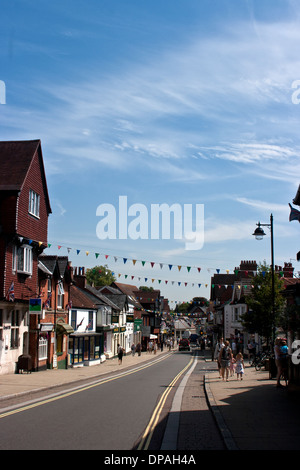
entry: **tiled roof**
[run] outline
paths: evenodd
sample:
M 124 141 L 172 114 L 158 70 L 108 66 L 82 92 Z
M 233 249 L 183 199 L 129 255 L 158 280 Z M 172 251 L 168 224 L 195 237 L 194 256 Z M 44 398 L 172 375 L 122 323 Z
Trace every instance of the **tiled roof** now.
M 95 303 L 79 288 L 74 285 L 73 285 L 71 286 L 70 287 L 70 299 L 72 302 L 72 308 L 76 308 L 97 309 L 97 307 Z
M 126 294 L 128 298 L 128 302 L 137 308 L 142 308 L 142 306 L 136 297 L 135 293 L 133 293 L 139 289 L 135 286 L 121 283 L 113 282 L 111 287 L 117 287 L 122 293 Z
M 50 204 L 46 180 L 42 155 L 41 144 L 40 140 L 31 140 L 27 141 L 0 141 L 0 166 L 1 170 L 0 175 L 0 191 L 3 190 L 17 191 L 21 190 L 35 154 L 39 151 L 45 194 L 49 213 L 51 213 L 51 209 Z
M 121 308 L 117 302 L 114 302 L 114 299 L 109 297 L 106 295 L 101 293 L 101 291 L 94 287 L 87 285 L 84 291 L 91 299 L 94 299 L 95 304 L 109 305 L 111 307 L 115 310 L 120 310 Z M 124 297 L 126 296 L 122 294 L 121 294 L 120 295 Z
M 51 273 L 53 275 L 56 268 L 58 269 L 58 273 L 60 277 L 64 277 L 68 264 L 68 258 L 67 256 L 47 255 L 43 255 L 43 254 L 39 256 L 39 260 Z

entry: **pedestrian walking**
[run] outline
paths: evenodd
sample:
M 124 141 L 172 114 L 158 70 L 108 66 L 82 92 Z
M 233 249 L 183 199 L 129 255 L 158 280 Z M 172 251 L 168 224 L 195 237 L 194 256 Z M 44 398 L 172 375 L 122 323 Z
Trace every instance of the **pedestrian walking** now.
M 156 354 L 157 350 L 157 344 L 155 341 L 153 347 L 154 354 Z
M 275 362 L 277 369 L 276 384 L 276 388 L 280 388 L 284 386 L 280 383 L 280 381 L 282 374 L 284 378 L 287 386 L 287 366 L 286 368 L 287 349 L 286 344 L 283 344 L 283 342 L 282 338 L 277 337 L 275 341 L 274 351 L 275 357 Z M 282 346 L 284 346 L 283 350 Z
M 220 338 L 217 343 L 215 348 L 214 355 L 214 360 L 218 361 L 217 362 L 219 372 L 219 376 L 221 379 L 221 363 L 219 359 L 220 352 L 221 350 L 224 346 L 223 338 Z
M 164 345 L 164 341 L 161 341 L 160 346 L 161 352 L 163 352 Z
M 243 379 L 244 369 L 244 365 L 243 356 L 241 352 L 239 352 L 236 357 L 236 362 L 235 371 L 237 375 L 237 381 L 240 377 L 241 381 Z
M 139 342 L 136 346 L 136 351 L 138 354 L 138 356 L 141 356 L 141 345 Z
M 135 356 L 136 348 L 135 344 L 133 343 L 132 342 L 131 348 L 132 356 Z
M 225 376 L 226 374 L 226 381 L 228 381 L 230 364 L 230 361 L 232 357 L 232 352 L 230 347 L 229 346 L 229 341 L 225 341 L 225 345 L 222 348 L 219 355 L 219 360 L 221 364 L 221 376 L 224 382 Z
M 231 345 L 232 353 L 234 357 L 236 356 L 237 352 L 237 344 L 235 340 L 236 339 L 233 339 Z
M 120 344 L 117 345 L 118 361 L 119 366 L 120 365 L 122 364 L 122 360 L 124 351 L 122 347 L 121 348 Z
M 233 355 L 233 352 L 230 360 L 230 376 L 233 377 L 234 375 L 236 365 L 236 361 Z
M 288 349 L 287 344 L 285 339 L 282 339 L 280 345 L 281 358 L 282 372 L 282 377 L 284 378 L 285 382 L 286 386 L 287 385 L 288 379 L 288 365 L 287 361 L 288 355 Z
M 249 360 L 249 362 L 252 355 L 252 361 L 254 361 L 256 356 L 256 344 L 253 338 L 251 341 L 249 340 L 248 344 Z

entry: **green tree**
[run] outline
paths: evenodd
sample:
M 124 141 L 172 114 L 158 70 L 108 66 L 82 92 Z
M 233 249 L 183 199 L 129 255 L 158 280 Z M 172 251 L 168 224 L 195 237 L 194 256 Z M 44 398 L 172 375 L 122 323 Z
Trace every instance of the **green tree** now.
M 266 338 L 269 343 L 269 339 L 273 339 L 273 335 L 277 326 L 279 326 L 282 314 L 284 303 L 284 298 L 281 293 L 283 286 L 283 280 L 276 274 L 274 277 L 274 312 L 273 314 L 272 297 L 272 275 L 271 268 L 265 264 L 259 264 L 257 274 L 253 279 L 251 293 L 246 298 L 246 302 L 248 306 L 248 311 L 241 318 L 244 328 L 252 333 L 256 332 L 261 336 Z
M 179 313 L 183 313 L 183 314 L 187 313 L 190 306 L 190 303 L 189 302 L 185 302 L 185 303 L 180 304 L 176 306 L 176 312 Z
M 107 265 L 103 266 L 96 266 L 87 270 L 86 273 L 87 283 L 92 286 L 97 287 L 99 287 L 107 285 L 111 285 L 115 280 L 115 278 L 112 272 L 108 267 Z

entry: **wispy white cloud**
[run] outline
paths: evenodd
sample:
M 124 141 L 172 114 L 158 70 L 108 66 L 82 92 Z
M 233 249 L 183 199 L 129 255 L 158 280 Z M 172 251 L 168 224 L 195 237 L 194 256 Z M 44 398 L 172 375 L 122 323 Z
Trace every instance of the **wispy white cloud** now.
M 250 199 L 242 197 L 237 197 L 237 201 L 243 204 L 248 205 L 257 209 L 265 211 L 265 210 L 272 211 L 280 212 L 286 215 L 287 211 L 288 213 L 288 208 L 287 204 L 275 204 L 271 202 Z
M 199 157 L 208 162 L 213 159 L 241 164 L 251 164 L 247 171 L 257 171 L 267 178 L 288 179 L 299 167 L 299 147 L 295 131 L 298 124 L 292 117 L 297 108 L 291 102 L 291 82 L 298 78 L 300 61 L 297 48 L 300 38 L 300 32 L 297 23 L 260 23 L 256 21 L 255 26 L 244 23 L 236 23 L 234 28 L 225 29 L 222 36 L 201 38 L 195 36 L 173 50 L 164 50 L 155 57 L 146 56 L 138 65 L 128 63 L 126 69 L 124 63 L 118 74 L 104 75 L 102 70 L 95 69 L 92 78 L 84 79 L 78 74 L 64 82 L 36 84 L 36 102 L 39 93 L 44 107 L 30 113 L 30 122 L 24 120 L 24 114 L 14 112 L 9 125 L 24 129 L 34 127 L 37 135 L 44 135 L 58 147 L 62 156 L 71 159 L 85 159 L 115 168 L 123 169 L 142 161 L 157 171 L 188 179 L 188 170 L 181 168 L 180 161 Z M 203 170 L 192 173 L 197 180 L 212 176 Z M 280 129 L 285 137 L 282 141 L 274 142 Z M 157 160 L 163 161 L 167 159 L 171 162 L 157 165 Z M 267 165 L 272 171 L 262 171 Z M 126 165 L 121 164 L 125 157 Z
M 253 228 L 253 224 L 250 222 L 243 222 L 236 220 L 232 220 L 224 222 L 216 220 L 207 222 L 208 228 L 205 228 L 205 238 L 204 243 L 206 244 L 224 242 L 237 240 L 241 240 L 250 239 L 251 231 Z

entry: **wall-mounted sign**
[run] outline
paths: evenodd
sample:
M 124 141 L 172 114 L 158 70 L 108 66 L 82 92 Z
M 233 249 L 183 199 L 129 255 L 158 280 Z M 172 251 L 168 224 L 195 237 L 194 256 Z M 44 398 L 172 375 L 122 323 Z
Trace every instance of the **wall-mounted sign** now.
M 38 314 L 42 313 L 42 307 L 41 298 L 37 298 L 35 299 L 30 299 L 29 302 L 29 313 L 32 314 Z

